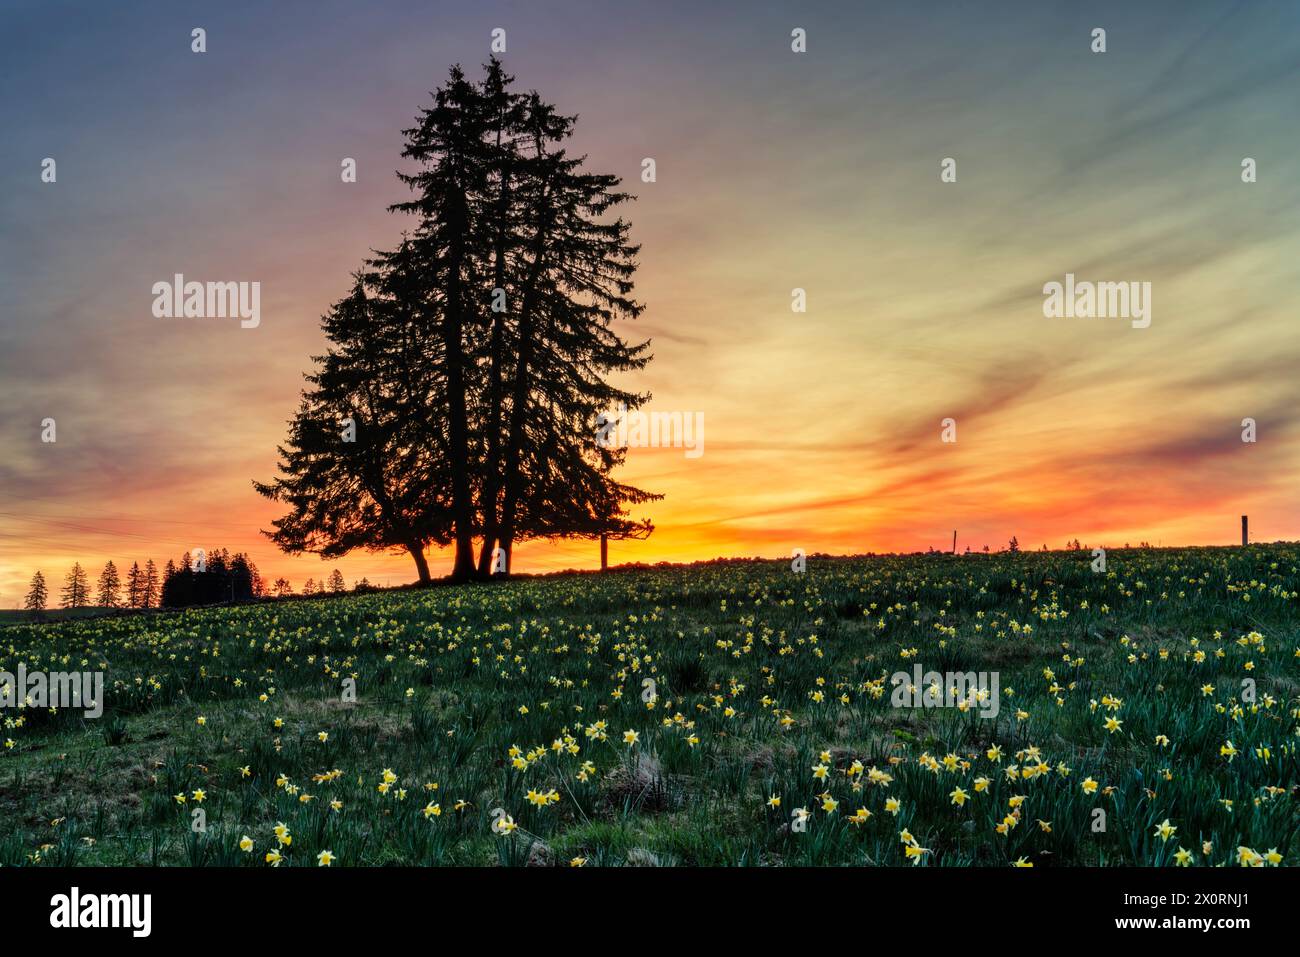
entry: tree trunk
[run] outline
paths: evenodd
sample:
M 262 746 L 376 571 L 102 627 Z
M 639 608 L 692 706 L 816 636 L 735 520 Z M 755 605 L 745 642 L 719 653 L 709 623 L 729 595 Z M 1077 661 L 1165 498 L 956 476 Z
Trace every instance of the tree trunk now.
M 450 228 L 454 239 L 450 252 L 448 266 L 446 322 L 443 323 L 448 397 L 449 402 L 448 427 L 451 463 L 452 509 L 455 526 L 455 556 L 452 579 L 467 580 L 475 576 L 475 564 L 473 550 L 473 506 L 471 498 L 468 445 L 467 403 L 463 363 L 463 295 L 461 279 L 461 268 L 464 256 L 464 231 L 468 217 L 463 195 Z
M 497 541 L 499 525 L 497 509 L 501 489 L 500 474 L 500 455 L 501 403 L 503 396 L 502 367 L 504 356 L 504 317 L 494 312 L 491 330 L 487 438 L 488 443 L 487 458 L 484 470 L 482 495 L 483 537 L 478 564 L 478 577 L 485 578 L 491 574 L 492 553 Z M 504 223 L 509 197 L 509 173 L 503 175 L 500 197 L 497 210 L 498 222 L 494 269 L 497 288 L 505 289 L 505 240 Z
M 431 577 L 428 564 L 422 548 L 418 543 L 409 543 L 405 546 L 412 557 L 416 565 L 419 577 L 419 584 L 423 585 L 427 585 L 431 583 Z
M 508 575 L 512 567 L 512 551 L 515 528 L 515 510 L 522 491 L 521 461 L 527 402 L 530 390 L 529 373 L 533 335 L 531 282 L 529 292 L 526 297 L 521 319 L 519 352 L 513 394 L 510 427 L 504 459 L 505 491 L 498 527 L 498 543 L 505 553 L 505 569 Z
M 544 266 L 546 242 L 550 223 L 545 210 L 548 197 L 544 188 L 539 214 L 532 261 L 523 294 L 519 322 L 519 339 L 509 432 L 503 462 L 505 488 L 498 526 L 498 544 L 504 549 L 507 574 L 511 571 L 513 541 L 515 530 L 515 510 L 522 491 L 521 459 L 531 371 L 530 366 L 535 335 L 534 314 L 537 296 L 536 291 Z

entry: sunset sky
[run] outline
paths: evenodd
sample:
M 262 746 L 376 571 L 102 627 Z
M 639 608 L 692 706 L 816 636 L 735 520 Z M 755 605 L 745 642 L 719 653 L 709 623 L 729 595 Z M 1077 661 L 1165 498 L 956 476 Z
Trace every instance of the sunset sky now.
M 96 577 L 104 562 L 165 561 L 197 546 L 249 551 L 265 577 L 320 578 L 337 564 L 348 578 L 395 584 L 415 578 L 409 557 L 360 553 L 336 562 L 282 556 L 259 533 L 281 511 L 254 493 L 251 480 L 269 480 L 311 356 L 325 347 L 318 321 L 370 249 L 393 246 L 410 219 L 384 210 L 402 197 L 400 133 L 457 61 L 476 74 L 496 26 L 507 30 L 506 68 L 579 121 L 575 146 L 595 170 L 619 173 L 639 198 L 627 214 L 642 250 L 637 293 L 648 309 L 623 335 L 652 339 L 655 359 L 633 384 L 654 394 L 650 409 L 705 413 L 705 453 L 633 448 L 621 477 L 668 497 L 642 511 L 658 526 L 649 541 L 612 545 L 612 562 L 947 548 L 1000 548 L 1015 534 L 1023 546 L 1232 543 L 1246 512 L 1257 540 L 1300 538 L 1300 314 L 1300 7 L 1290 3 L 808 3 L 380 2 L 67 4 L 8 0 L 0 24 L 4 134 L 0 139 L 0 607 L 16 607 L 38 567 L 56 591 L 74 560 Z M 153 318 L 151 286 L 173 277 L 261 282 L 261 327 L 242 330 L 237 320 Z M 1153 322 L 1043 317 L 1043 284 L 1077 279 L 1152 283 Z M 593 566 L 595 544 L 523 545 L 517 571 Z M 358 183 L 340 182 L 342 158 L 357 159 Z M 192 28 L 207 29 L 207 53 L 190 52 Z M 1107 53 L 1090 52 L 1092 28 L 1107 29 Z M 642 158 L 656 158 L 657 183 L 640 182 Z M 1242 418 L 1258 422 L 1258 443 L 1241 442 Z M 1258 183 L 1242 183 L 1242 158 L 1257 160 Z M 957 160 L 957 183 L 939 181 L 944 157 Z M 957 420 L 957 443 L 939 441 L 944 417 Z M 790 51 L 793 28 L 807 29 L 807 53 Z M 807 290 L 807 313 L 791 312 L 792 288 Z M 43 418 L 57 420 L 57 443 L 41 443 Z M 57 183 L 41 182 L 43 158 L 57 160 Z

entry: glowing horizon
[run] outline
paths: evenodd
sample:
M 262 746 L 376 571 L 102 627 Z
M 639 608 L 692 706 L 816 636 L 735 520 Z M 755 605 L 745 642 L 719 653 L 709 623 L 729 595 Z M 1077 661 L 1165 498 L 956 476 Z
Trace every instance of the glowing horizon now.
M 392 247 L 409 223 L 384 208 L 401 197 L 399 135 L 454 62 L 476 71 L 496 25 L 509 30 L 508 70 L 579 120 L 575 147 L 596 171 L 619 173 L 639 200 L 626 212 L 642 250 L 636 295 L 648 308 L 622 335 L 653 340 L 654 361 L 631 383 L 655 395 L 647 409 L 704 414 L 705 454 L 693 460 L 680 449 L 632 449 L 619 478 L 667 497 L 635 511 L 658 526 L 647 542 L 611 542 L 610 563 L 949 549 L 956 528 L 959 551 L 1020 545 L 1233 544 L 1248 513 L 1253 541 L 1300 539 L 1291 486 L 1300 464 L 1294 323 L 1300 159 L 1289 117 L 1298 9 L 1247 8 L 1227 15 L 1211 4 L 1100 5 L 1086 12 L 1029 5 L 996 30 L 971 30 L 979 10 L 866 10 L 829 2 L 809 12 L 674 3 L 594 17 L 585 3 L 496 4 L 434 16 L 393 3 L 325 3 L 179 12 L 160 2 L 125 11 L 95 9 L 58 28 L 42 4 L 18 4 L 5 38 L 7 142 L 0 149 L 0 205 L 6 224 L 0 270 L 9 298 L 0 320 L 0 375 L 7 407 L 0 426 L 0 608 L 20 607 L 33 571 L 43 570 L 55 605 L 64 574 L 78 560 L 94 582 L 106 560 L 163 564 L 196 547 L 247 551 L 266 580 L 344 577 L 398 585 L 416 578 L 409 556 L 357 553 L 336 561 L 280 555 L 259 533 L 281 509 L 255 495 L 252 480 L 269 480 L 311 356 L 324 349 L 318 322 L 370 248 Z M 261 323 L 153 318 L 151 286 L 178 273 L 197 280 L 261 282 Z M 1043 287 L 1072 274 L 1083 280 L 1152 283 L 1151 327 L 1103 319 L 1045 318 Z M 599 567 L 597 542 L 521 543 L 514 564 L 523 573 Z M 1107 28 L 1109 52 L 1090 53 L 1089 30 Z M 190 29 L 208 30 L 208 53 L 190 53 Z M 790 28 L 808 30 L 808 53 L 790 52 Z M 340 183 L 341 158 L 357 159 L 358 182 Z M 40 182 L 42 158 L 58 159 L 57 183 Z M 43 418 L 57 419 L 57 443 L 39 441 Z M 1258 182 L 1242 183 L 1242 158 L 1258 161 Z M 957 159 L 957 182 L 940 182 L 943 158 Z M 656 158 L 657 182 L 640 182 L 645 156 Z M 1258 442 L 1241 442 L 1242 419 L 1257 421 Z M 792 289 L 807 290 L 807 312 L 791 312 Z M 940 441 L 943 419 L 956 419 L 957 443 Z M 430 552 L 434 575 L 450 569 L 447 552 Z

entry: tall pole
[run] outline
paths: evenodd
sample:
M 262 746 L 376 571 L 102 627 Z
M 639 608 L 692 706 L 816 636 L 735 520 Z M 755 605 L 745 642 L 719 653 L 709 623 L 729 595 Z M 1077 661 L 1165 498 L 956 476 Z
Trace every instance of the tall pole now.
M 953 543 L 952 550 L 953 554 L 957 554 L 957 532 L 958 531 L 954 530 L 953 535 Z
M 1241 518 L 1241 523 L 1242 543 L 1243 547 L 1248 545 L 1248 516 L 1244 515 Z

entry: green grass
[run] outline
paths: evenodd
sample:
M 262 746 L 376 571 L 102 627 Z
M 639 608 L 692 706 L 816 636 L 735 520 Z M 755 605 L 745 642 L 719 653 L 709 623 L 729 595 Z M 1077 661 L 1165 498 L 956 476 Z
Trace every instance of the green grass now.
M 107 713 L 98 720 L 34 709 L 0 711 L 0 864 L 267 865 L 265 853 L 279 846 L 284 866 L 311 865 L 328 849 L 340 865 L 625 865 L 1145 865 L 1226 864 L 1274 851 L 1283 864 L 1295 863 L 1300 697 L 1300 545 L 1282 544 L 1241 549 L 1112 550 L 1105 575 L 1092 572 L 1088 552 L 813 560 L 799 576 L 784 562 L 735 562 L 140 616 L 0 627 L 0 669 L 105 670 Z M 918 663 L 927 671 L 998 672 L 1001 708 L 995 720 L 953 708 L 894 708 L 890 675 Z M 293 842 L 277 845 L 275 824 L 285 824 Z M 346 678 L 356 680 L 357 701 L 343 700 Z M 204 809 L 205 828 L 194 830 L 194 807 Z M 494 819 L 517 825 L 499 835 Z
M 109 610 L 98 607 L 80 607 L 71 609 L 57 608 L 49 609 L 42 613 L 45 619 L 53 621 L 93 617 L 109 613 Z M 0 609 L 0 627 L 7 625 L 26 623 L 32 621 L 32 613 L 21 609 Z

